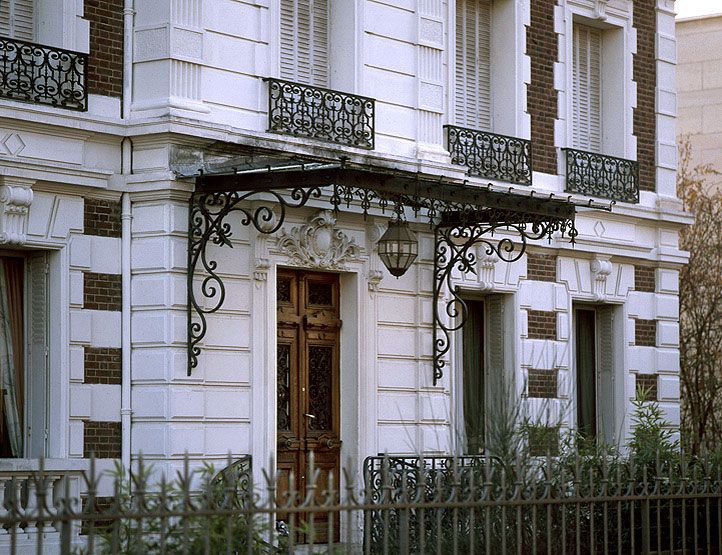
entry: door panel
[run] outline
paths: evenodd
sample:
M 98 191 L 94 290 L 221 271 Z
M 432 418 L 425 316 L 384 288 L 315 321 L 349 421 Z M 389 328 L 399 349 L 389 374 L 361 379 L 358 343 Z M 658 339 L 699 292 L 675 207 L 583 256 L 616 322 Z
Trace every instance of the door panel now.
M 329 475 L 333 473 L 334 489 L 338 489 L 338 479 L 340 467 L 339 376 L 339 341 L 341 322 L 339 318 L 339 282 L 338 275 L 284 270 L 277 273 L 277 420 L 279 487 L 279 501 L 285 503 L 292 478 L 296 488 L 302 491 L 306 488 L 308 466 L 312 452 L 319 477 L 316 490 L 319 502 L 323 491 L 327 489 Z M 315 541 L 327 541 L 328 514 L 318 513 L 314 517 Z M 295 541 L 311 541 L 299 533 Z M 335 522 L 333 535 L 338 536 L 338 522 Z

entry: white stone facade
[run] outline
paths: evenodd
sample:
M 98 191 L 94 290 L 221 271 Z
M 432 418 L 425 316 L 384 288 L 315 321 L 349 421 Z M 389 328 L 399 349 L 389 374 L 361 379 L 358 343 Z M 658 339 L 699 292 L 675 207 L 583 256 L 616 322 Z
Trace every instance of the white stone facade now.
M 376 98 L 376 149 L 367 151 L 267 132 L 267 85 L 261 78 L 279 75 L 279 0 L 135 0 L 132 4 L 132 78 L 126 77 L 127 111 L 121 119 L 116 99 L 91 96 L 85 114 L 0 99 L 0 252 L 49 252 L 50 429 L 47 456 L 57 459 L 84 458 L 84 427 L 88 421 L 123 423 L 123 458 L 144 456 L 161 472 L 179 469 L 184 455 L 221 465 L 228 455 L 252 454 L 257 475 L 276 452 L 276 270 L 282 267 L 300 267 L 341 273 L 341 459 L 359 466 L 365 457 L 379 453 L 460 453 L 461 335 L 455 334 L 442 381 L 432 384 L 433 235 L 426 223 L 413 222 L 421 253 L 406 275 L 397 280 L 388 274 L 373 248 L 388 218 L 363 219 L 358 210 L 341 211 L 332 226 L 355 244 L 334 266 L 295 254 L 279 244 L 280 233 L 266 237 L 232 219 L 233 249 L 213 247 L 226 288 L 226 302 L 209 319 L 198 367 L 187 376 L 187 280 L 188 202 L 195 183 L 174 173 L 185 163 L 177 154 L 246 146 L 332 159 L 345 156 L 356 162 L 465 179 L 464 168 L 450 163 L 441 126 L 453 122 L 453 2 L 438 0 L 333 1 L 331 38 L 343 46 L 333 49 L 331 88 Z M 556 282 L 528 280 L 526 257 L 510 264 L 481 256 L 478 275 L 456 276 L 459 286 L 471 296 L 504 294 L 507 341 L 505 367 L 526 416 L 573 430 L 576 398 L 572 307 L 580 303 L 614 306 L 614 383 L 613 416 L 618 442 L 627 438 L 636 374 L 658 374 L 658 399 L 672 427 L 679 424 L 678 270 L 687 257 L 678 247 L 677 231 L 689 222 L 674 194 L 674 2 L 658 0 L 657 103 L 657 192 L 642 191 L 639 204 L 618 203 L 611 212 L 578 210 L 576 244 L 561 237 L 531 245 L 530 252 L 557 256 Z M 560 103 L 555 129 L 556 147 L 568 146 L 569 51 L 565 47 L 573 13 L 593 19 L 606 7 L 606 24 L 620 28 L 622 52 L 616 155 L 637 159 L 631 118 L 637 95 L 631 67 L 637 40 L 629 1 L 560 0 L 554 15 L 560 53 L 553 70 Z M 531 9 L 529 1 L 496 0 L 495 4 L 508 31 L 503 46 L 509 84 L 499 108 L 499 133 L 531 138 L 526 89 L 532 75 L 525 37 Z M 114 238 L 84 234 L 84 206 L 88 198 L 121 201 L 130 232 Z M 88 272 L 123 276 L 124 307 L 121 311 L 91 310 L 83 307 L 83 275 Z M 123 348 L 124 385 L 84 384 L 83 348 Z M 528 397 L 525 385 L 529 368 L 559 371 L 558 397 L 546 400 Z M 558 326 L 555 339 L 528 338 L 527 311 L 555 312 Z M 304 226 L 327 204 L 320 202 L 289 212 L 283 231 Z M 534 191 L 564 195 L 564 176 L 534 172 Z M 655 346 L 635 346 L 635 319 L 657 320 Z M 635 291 L 635 265 L 655 268 L 656 291 Z M 486 185 L 488 180 L 469 178 L 469 186 Z M 83 45 L 81 24 L 73 43 Z

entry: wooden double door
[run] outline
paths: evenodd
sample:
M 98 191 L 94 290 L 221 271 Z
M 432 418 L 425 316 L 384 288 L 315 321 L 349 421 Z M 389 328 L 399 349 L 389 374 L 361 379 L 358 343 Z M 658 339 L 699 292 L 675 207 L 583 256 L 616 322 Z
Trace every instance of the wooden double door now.
M 311 452 L 314 457 L 314 467 L 320 472 L 315 488 L 318 503 L 323 503 L 322 493 L 329 487 L 329 475 L 333 474 L 333 489 L 339 490 L 340 452 L 340 385 L 339 372 L 340 344 L 339 277 L 334 274 L 279 270 L 277 280 L 277 452 L 279 476 L 278 493 L 282 504 L 290 487 L 290 475 L 294 475 L 294 489 L 305 496 Z M 317 513 L 314 518 L 315 541 L 327 541 L 328 514 Z M 335 537 L 338 533 L 338 523 L 334 523 Z

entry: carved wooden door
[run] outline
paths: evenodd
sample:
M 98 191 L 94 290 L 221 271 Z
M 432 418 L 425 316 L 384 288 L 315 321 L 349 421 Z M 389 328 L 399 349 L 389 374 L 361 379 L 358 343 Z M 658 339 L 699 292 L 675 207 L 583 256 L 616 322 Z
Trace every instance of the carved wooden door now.
M 310 454 L 314 454 L 314 465 L 320 472 L 316 487 L 317 501 L 323 503 L 322 492 L 328 488 L 328 478 L 333 472 L 333 488 L 338 490 L 340 464 L 339 379 L 339 341 L 341 322 L 339 318 L 339 275 L 284 270 L 278 272 L 277 281 L 277 452 L 279 475 L 279 501 L 283 502 L 290 487 L 290 477 L 293 472 L 295 490 L 305 493 Z M 327 541 L 328 514 L 316 513 L 313 524 L 315 542 Z M 308 525 L 295 522 L 296 541 L 310 541 L 310 537 L 297 534 L 299 529 L 308 530 Z M 334 536 L 338 537 L 338 522 L 334 522 Z

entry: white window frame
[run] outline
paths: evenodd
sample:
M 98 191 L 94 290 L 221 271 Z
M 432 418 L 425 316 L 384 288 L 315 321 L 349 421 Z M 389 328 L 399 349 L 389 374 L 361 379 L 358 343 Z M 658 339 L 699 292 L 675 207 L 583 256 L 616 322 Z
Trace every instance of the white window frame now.
M 608 5 L 603 13 L 598 10 L 598 2 L 592 0 L 570 0 L 562 7 L 557 7 L 555 12 L 556 28 L 562 31 L 559 36 L 560 49 L 562 53 L 560 62 L 555 67 L 555 82 L 563 84 L 564 90 L 560 91 L 560 106 L 564 110 L 559 112 L 555 138 L 557 148 L 573 148 L 573 113 L 574 109 L 573 86 L 574 48 L 573 31 L 575 22 L 602 29 L 602 59 L 608 70 L 602 69 L 602 139 L 601 154 L 633 160 L 637 159 L 636 138 L 633 133 L 633 110 L 636 105 L 636 90 L 633 78 L 633 56 L 636 51 L 636 32 L 632 23 L 631 2 L 624 3 L 624 8 Z M 566 160 L 564 156 L 558 156 L 561 174 Z M 610 79 L 607 72 L 613 74 Z M 612 57 L 615 63 L 611 65 Z
M 530 21 L 530 3 L 513 0 L 492 0 L 491 38 L 492 42 L 491 77 L 492 85 L 492 115 L 491 130 L 495 133 L 526 139 L 531 139 L 531 119 L 527 111 L 527 88 L 531 80 L 530 59 L 526 52 L 526 31 Z M 448 68 L 447 79 L 450 91 L 447 95 L 447 124 L 456 125 L 455 91 L 456 79 L 456 0 L 450 0 L 448 4 L 447 20 L 448 38 L 447 42 L 448 58 Z
M 89 52 L 89 22 L 83 18 L 83 2 L 75 0 L 33 0 L 33 23 L 32 36 L 14 34 L 13 38 L 43 45 L 87 53 Z M 18 0 L 3 0 L 3 3 L 9 1 L 15 2 Z

